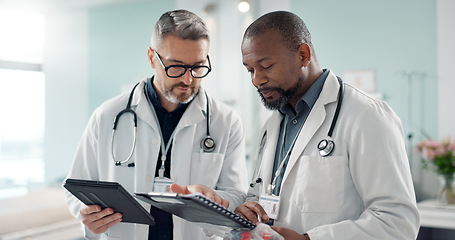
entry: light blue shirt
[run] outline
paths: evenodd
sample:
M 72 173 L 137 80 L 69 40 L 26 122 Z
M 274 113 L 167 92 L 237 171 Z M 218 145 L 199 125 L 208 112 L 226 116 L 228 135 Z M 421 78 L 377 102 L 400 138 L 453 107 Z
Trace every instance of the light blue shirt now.
M 294 140 L 305 122 L 310 112 L 319 96 L 330 70 L 324 69 L 321 75 L 310 87 L 298 102 L 297 101 L 295 112 L 289 102 L 278 111 L 286 116 L 281 122 L 279 138 L 278 139 L 272 176 L 272 181 L 275 176 L 274 174 L 294 141 Z M 273 193 L 278 196 L 281 188 L 281 184 L 290 154 L 290 152 L 286 158 L 280 175 L 277 179 L 276 186 Z M 285 122 L 286 118 L 288 122 Z

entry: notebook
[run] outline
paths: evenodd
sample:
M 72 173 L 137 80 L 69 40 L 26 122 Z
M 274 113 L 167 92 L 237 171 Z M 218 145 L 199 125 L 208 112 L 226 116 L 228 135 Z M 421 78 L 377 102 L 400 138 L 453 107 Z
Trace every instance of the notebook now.
M 173 214 L 191 222 L 204 223 L 228 227 L 235 229 L 254 229 L 255 225 L 251 222 L 241 217 L 235 213 L 216 203 L 200 193 L 186 195 L 182 195 L 175 193 L 159 193 L 152 192 L 148 193 L 135 193 L 135 197 L 169 213 Z
M 103 209 L 108 207 L 112 208 L 115 212 L 120 212 L 122 215 L 122 222 L 136 223 L 152 225 L 155 225 L 154 218 L 132 195 L 117 182 L 108 182 L 87 180 L 75 179 L 67 179 L 65 182 L 64 187 L 71 193 L 86 205 L 98 205 Z

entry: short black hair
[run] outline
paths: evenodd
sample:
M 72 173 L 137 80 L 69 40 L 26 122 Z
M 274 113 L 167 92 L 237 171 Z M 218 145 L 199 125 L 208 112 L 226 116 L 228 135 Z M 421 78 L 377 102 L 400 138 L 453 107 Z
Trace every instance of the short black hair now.
M 284 44 L 292 51 L 297 50 L 299 46 L 303 43 L 308 44 L 313 52 L 313 46 L 311 42 L 311 35 L 302 19 L 300 17 L 293 13 L 285 11 L 275 11 L 266 14 L 262 16 L 253 22 L 246 30 L 243 38 L 250 38 L 264 33 L 271 30 L 276 30 L 281 35 L 281 39 Z

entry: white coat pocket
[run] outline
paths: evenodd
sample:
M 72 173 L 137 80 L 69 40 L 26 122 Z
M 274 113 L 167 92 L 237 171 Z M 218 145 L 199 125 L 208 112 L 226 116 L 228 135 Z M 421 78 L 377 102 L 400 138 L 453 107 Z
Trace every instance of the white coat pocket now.
M 200 184 L 211 188 L 215 188 L 217 182 L 223 165 L 224 154 L 216 153 L 210 153 L 202 152 L 200 153 L 193 153 L 191 161 L 191 180 L 190 184 Z
M 296 178 L 296 190 L 295 197 L 296 205 L 301 212 L 337 212 L 343 203 L 344 195 L 344 181 L 346 158 L 342 156 L 338 156 L 322 157 L 302 156 L 299 161 L 299 165 L 298 174 Z

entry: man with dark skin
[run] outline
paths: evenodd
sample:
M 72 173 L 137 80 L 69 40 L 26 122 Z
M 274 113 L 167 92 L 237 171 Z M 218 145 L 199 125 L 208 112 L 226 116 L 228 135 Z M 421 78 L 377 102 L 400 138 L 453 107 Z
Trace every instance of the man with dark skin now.
M 343 82 L 330 70 L 321 68 L 316 58 L 309 31 L 301 19 L 291 12 L 279 11 L 266 14 L 255 21 L 246 30 L 241 47 L 244 64 L 266 108 L 276 110 L 265 125 L 253 180 L 246 202 L 235 209 L 236 213 L 255 223 L 273 221 L 272 227 L 286 239 L 319 240 L 338 239 L 415 239 L 419 228 L 419 214 L 416 203 L 404 141 L 402 126 L 398 117 L 388 105 Z M 258 204 L 264 200 L 264 195 L 279 203 L 278 212 L 272 221 L 266 204 Z M 321 143 L 323 139 L 337 145 L 325 155 Z M 339 108 L 339 115 L 334 114 Z

